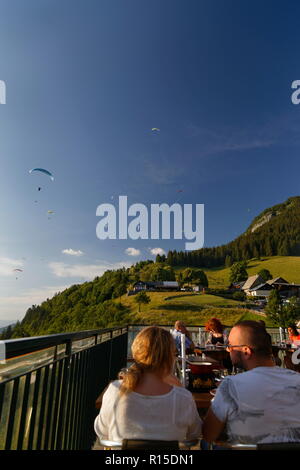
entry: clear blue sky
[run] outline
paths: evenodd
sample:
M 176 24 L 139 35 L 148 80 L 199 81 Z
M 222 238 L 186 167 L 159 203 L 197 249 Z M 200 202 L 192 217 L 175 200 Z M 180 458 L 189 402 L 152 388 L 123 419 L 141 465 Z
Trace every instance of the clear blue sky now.
M 99 241 L 96 237 L 96 207 L 106 202 L 115 203 L 119 195 L 127 195 L 130 203 L 205 203 L 205 247 L 228 242 L 245 230 L 255 216 L 264 209 L 299 193 L 300 107 L 291 103 L 291 82 L 300 78 L 299 43 L 299 2 L 238 0 L 163 0 L 79 0 L 2 0 L 0 14 L 0 77 L 7 85 L 7 103 L 0 106 L 1 216 L 0 247 L 0 323 L 23 318 L 27 308 L 69 285 L 91 279 L 106 269 L 131 264 L 141 259 L 155 258 L 149 249 L 184 249 L 184 241 L 148 240 Z M 48 168 L 55 176 L 53 183 L 47 176 L 27 173 L 33 167 Z M 130 256 L 126 251 L 127 247 L 140 251 L 138 256 Z M 61 253 L 70 248 L 79 255 Z M 13 268 L 24 269 L 16 278 Z M 161 129 L 159 135 L 150 131 L 154 127 Z M 48 219 L 47 210 L 56 212 Z

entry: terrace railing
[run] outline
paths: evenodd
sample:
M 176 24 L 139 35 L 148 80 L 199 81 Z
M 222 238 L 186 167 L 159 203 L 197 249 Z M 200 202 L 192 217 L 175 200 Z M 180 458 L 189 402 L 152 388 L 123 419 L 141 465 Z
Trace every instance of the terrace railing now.
M 97 412 L 94 402 L 110 381 L 116 379 L 120 369 L 126 366 L 132 342 L 136 334 L 146 325 L 133 325 L 123 327 L 101 330 L 86 331 L 4 341 L 0 346 L 5 346 L 6 359 L 0 363 L 0 450 L 86 450 L 91 449 L 96 438 L 93 425 Z M 199 326 L 191 326 L 190 330 L 195 344 L 199 341 Z M 274 342 L 278 341 L 279 331 L 275 329 L 268 329 Z M 160 325 L 169 330 L 172 325 Z
M 119 370 L 126 365 L 128 337 L 128 327 L 118 328 L 20 339 L 4 341 L 7 359 L 0 364 L 0 449 L 37 450 L 80 450 L 91 449 L 95 439 L 93 423 L 97 413 L 95 406 L 96 399 L 110 381 L 116 378 Z

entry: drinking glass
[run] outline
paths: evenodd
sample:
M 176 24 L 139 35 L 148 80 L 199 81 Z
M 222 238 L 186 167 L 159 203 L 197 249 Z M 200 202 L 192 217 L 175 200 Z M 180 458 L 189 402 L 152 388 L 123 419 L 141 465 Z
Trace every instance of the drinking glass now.
M 228 369 L 222 369 L 222 375 L 225 377 L 229 375 L 229 373 Z

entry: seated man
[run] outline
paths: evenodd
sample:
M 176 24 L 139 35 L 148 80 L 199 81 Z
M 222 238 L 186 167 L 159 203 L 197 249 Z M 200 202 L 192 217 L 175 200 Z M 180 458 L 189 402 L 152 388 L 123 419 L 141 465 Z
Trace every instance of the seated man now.
M 241 321 L 232 328 L 229 336 L 228 347 L 233 365 L 247 371 L 236 375 L 226 377 L 219 387 L 203 424 L 203 438 L 208 441 L 216 441 L 225 427 L 229 442 L 254 444 L 259 443 L 286 442 L 300 442 L 300 374 L 296 372 L 275 366 L 272 356 L 272 347 L 269 335 L 256 321 Z
M 191 334 L 189 332 L 186 328 L 185 324 L 181 321 L 176 321 L 174 326 L 174 330 L 170 331 L 175 341 L 176 347 L 178 352 L 180 353 L 181 351 L 181 334 L 185 334 L 186 353 L 189 354 L 193 352 L 195 346 L 191 338 Z

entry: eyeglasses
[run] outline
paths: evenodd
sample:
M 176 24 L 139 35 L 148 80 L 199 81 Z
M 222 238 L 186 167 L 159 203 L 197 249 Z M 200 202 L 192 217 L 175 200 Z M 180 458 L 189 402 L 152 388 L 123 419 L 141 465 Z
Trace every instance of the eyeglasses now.
M 248 347 L 248 348 L 253 350 L 254 349 L 249 346 L 250 345 L 243 344 L 241 345 L 227 345 L 226 350 L 230 351 L 234 349 L 234 348 L 241 347 Z

